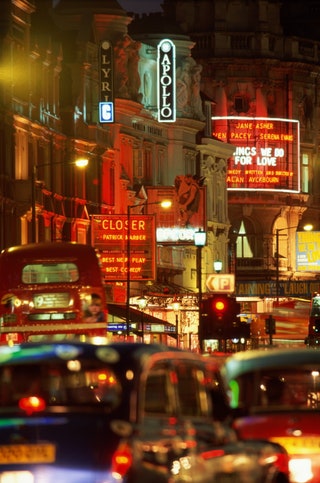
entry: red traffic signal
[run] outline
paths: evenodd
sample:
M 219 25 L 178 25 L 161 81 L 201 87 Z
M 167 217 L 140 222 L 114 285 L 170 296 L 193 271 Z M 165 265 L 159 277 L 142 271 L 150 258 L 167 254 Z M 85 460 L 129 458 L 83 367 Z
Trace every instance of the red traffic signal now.
M 220 294 L 211 296 L 203 300 L 202 305 L 202 313 L 205 317 L 209 317 L 213 321 L 222 321 L 227 324 L 232 323 L 237 321 L 238 314 L 240 313 L 240 304 L 237 302 L 235 297 L 231 297 L 227 295 Z
M 228 307 L 228 300 L 227 302 L 226 298 L 214 298 L 212 302 L 212 309 L 215 313 L 220 314 L 222 314 Z

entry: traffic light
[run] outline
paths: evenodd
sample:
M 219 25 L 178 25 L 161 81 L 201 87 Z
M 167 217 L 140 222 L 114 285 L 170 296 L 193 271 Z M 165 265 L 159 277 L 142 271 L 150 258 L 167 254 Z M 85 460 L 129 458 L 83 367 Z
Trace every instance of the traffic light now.
M 235 297 L 231 297 L 227 295 L 222 294 L 220 295 L 214 295 L 202 300 L 201 305 L 201 314 L 199 328 L 199 335 L 201 340 L 208 339 L 230 339 L 243 337 L 247 338 L 250 337 L 250 327 L 245 323 L 240 322 L 239 313 L 240 315 L 240 304 L 237 302 Z
M 265 330 L 266 334 L 273 335 L 276 333 L 276 322 L 272 315 L 269 315 L 269 317 L 265 319 Z

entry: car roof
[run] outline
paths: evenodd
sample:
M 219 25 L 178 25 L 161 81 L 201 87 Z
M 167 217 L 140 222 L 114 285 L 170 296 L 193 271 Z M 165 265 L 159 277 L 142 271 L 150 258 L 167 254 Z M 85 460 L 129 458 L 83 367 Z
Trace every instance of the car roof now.
M 167 359 L 178 357 L 201 361 L 200 356 L 180 349 L 159 344 L 154 344 L 132 343 L 127 342 L 102 345 L 87 343 L 69 341 L 57 342 L 45 342 L 27 343 L 10 347 L 8 346 L 0 346 L 0 367 L 9 364 L 19 364 L 40 363 L 68 360 L 75 358 L 80 359 L 89 359 L 111 364 L 115 366 L 120 365 L 124 367 L 138 368 L 144 365 L 150 356 L 158 356 Z
M 301 365 L 307 365 L 320 364 L 320 350 L 307 348 L 286 348 L 282 349 L 254 350 L 250 351 L 238 352 L 226 360 L 223 366 L 222 371 L 223 376 L 228 380 L 236 378 L 244 374 L 257 371 L 262 370 L 280 367 L 295 367 Z

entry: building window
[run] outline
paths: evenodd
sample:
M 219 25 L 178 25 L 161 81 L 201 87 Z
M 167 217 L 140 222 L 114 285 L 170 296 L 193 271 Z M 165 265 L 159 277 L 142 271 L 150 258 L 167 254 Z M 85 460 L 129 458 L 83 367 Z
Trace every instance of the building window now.
M 242 95 L 236 95 L 234 98 L 234 109 L 238 114 L 242 113 L 246 113 L 249 109 L 249 106 L 248 99 L 246 96 Z
M 20 180 L 24 180 L 28 179 L 28 135 L 25 131 L 17 130 L 16 133 L 16 145 L 15 168 L 15 178 Z
M 236 242 L 236 257 L 239 258 L 251 258 L 254 256 L 253 251 L 254 236 L 251 235 L 251 236 L 247 234 L 247 230 L 243 221 L 241 223 Z
M 154 181 L 156 185 L 163 185 L 164 183 L 164 178 L 163 174 L 165 170 L 165 165 L 166 161 L 165 150 L 160 148 L 161 149 L 157 148 L 156 155 L 156 170 L 155 177 Z
M 151 149 L 145 149 L 144 152 L 144 172 L 142 175 L 142 176 L 145 180 L 146 184 L 152 183 L 152 153 Z
M 301 190 L 304 194 L 309 192 L 309 155 L 306 153 L 302 153 L 302 159 L 301 178 Z
M 138 180 L 141 180 L 143 177 L 143 161 L 141 153 L 141 149 L 134 147 L 133 152 L 133 177 Z

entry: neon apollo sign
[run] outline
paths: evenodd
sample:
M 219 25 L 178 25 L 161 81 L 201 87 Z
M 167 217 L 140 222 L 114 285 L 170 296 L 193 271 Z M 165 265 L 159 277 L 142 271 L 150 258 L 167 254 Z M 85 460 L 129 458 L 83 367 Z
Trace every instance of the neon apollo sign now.
M 157 59 L 157 80 L 158 102 L 158 122 L 175 122 L 176 118 L 176 109 L 175 74 L 176 68 L 175 47 L 174 43 L 168 39 L 163 39 L 158 45 L 157 50 L 158 54 Z

